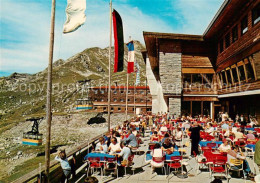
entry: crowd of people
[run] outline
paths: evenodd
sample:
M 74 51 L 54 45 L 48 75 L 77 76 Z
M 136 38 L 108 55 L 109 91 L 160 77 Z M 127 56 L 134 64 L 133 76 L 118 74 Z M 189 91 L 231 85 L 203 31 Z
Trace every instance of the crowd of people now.
M 130 165 L 129 158 L 135 149 L 139 147 L 146 130 L 150 130 L 150 142 L 155 144 L 151 152 L 151 157 L 162 157 L 166 155 L 169 155 L 191 143 L 190 157 L 196 157 L 203 153 L 202 149 L 199 145 L 201 141 L 221 141 L 221 144 L 214 149 L 215 151 L 226 154 L 228 164 L 232 167 L 232 159 L 239 159 L 243 160 L 243 167 L 247 177 L 251 178 L 253 174 L 246 160 L 245 151 L 245 145 L 248 143 L 255 145 L 255 151 L 254 160 L 260 169 L 260 150 L 259 133 L 253 130 L 259 126 L 255 118 L 250 117 L 247 121 L 243 115 L 237 116 L 235 120 L 230 119 L 227 113 L 219 113 L 217 119 L 213 120 L 207 116 L 198 116 L 196 119 L 189 116 L 184 116 L 177 118 L 166 113 L 162 114 L 158 113 L 157 115 L 141 114 L 128 121 L 124 121 L 122 125 L 118 126 L 100 138 L 98 144 L 92 143 L 92 152 L 96 152 L 108 154 L 116 156 L 118 160 L 119 167 L 122 165 Z M 61 154 L 59 158 L 58 156 L 54 159 L 60 161 L 65 175 L 68 177 L 69 167 L 65 156 Z M 158 162 L 151 160 L 152 167 L 156 167 Z M 184 143 L 184 138 L 189 140 Z

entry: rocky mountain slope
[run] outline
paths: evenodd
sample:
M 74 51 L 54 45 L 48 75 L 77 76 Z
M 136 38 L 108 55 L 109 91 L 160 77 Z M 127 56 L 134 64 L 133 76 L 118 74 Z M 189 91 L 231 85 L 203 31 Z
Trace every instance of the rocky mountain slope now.
M 53 113 L 66 113 L 73 110 L 73 108 L 76 99 L 82 98 L 86 95 L 85 86 L 77 81 L 91 79 L 91 85 L 93 86 L 108 85 L 108 66 L 109 48 L 102 49 L 96 47 L 87 49 L 73 56 L 65 61 L 60 59 L 53 63 Z M 10 128 L 17 124 L 17 122 L 22 121 L 30 116 L 45 115 L 46 92 L 47 84 L 47 69 L 35 74 L 24 74 L 14 73 L 8 77 L 0 77 L 0 134 Z M 144 64 L 141 52 L 144 48 L 142 44 L 138 41 L 134 41 L 135 47 L 135 52 L 136 60 L 139 64 L 141 69 L 141 83 L 145 84 L 145 64 Z M 124 63 L 125 67 L 123 72 L 117 73 L 113 73 L 113 62 L 112 65 L 112 85 L 114 85 L 116 81 L 118 85 L 125 85 L 126 83 L 127 47 L 125 45 L 125 52 Z M 131 73 L 129 81 L 130 84 L 134 84 L 135 80 L 135 75 Z M 112 54 L 112 61 L 114 57 Z

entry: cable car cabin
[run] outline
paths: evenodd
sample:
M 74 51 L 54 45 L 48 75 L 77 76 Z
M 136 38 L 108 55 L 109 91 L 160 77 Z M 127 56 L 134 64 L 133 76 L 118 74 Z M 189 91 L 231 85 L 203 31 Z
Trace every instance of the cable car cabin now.
M 91 110 L 93 108 L 93 104 L 91 100 L 85 99 L 78 99 L 76 102 L 76 110 Z
M 42 145 L 42 138 L 43 134 L 33 134 L 23 133 L 23 135 L 22 144 L 27 145 L 39 146 Z
M 42 138 L 43 134 L 40 134 L 38 129 L 40 121 L 44 118 L 29 118 L 31 119 L 27 119 L 27 121 L 33 121 L 33 123 L 32 130 L 27 132 L 24 132 L 23 135 L 22 144 L 27 145 L 39 146 L 42 145 Z

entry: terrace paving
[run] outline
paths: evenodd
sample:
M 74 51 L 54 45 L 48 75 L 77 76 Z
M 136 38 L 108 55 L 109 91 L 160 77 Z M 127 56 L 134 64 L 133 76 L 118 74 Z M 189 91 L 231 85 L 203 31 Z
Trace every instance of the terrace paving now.
M 118 182 L 127 183 L 150 183 L 154 182 L 159 183 L 175 182 L 184 183 L 211 183 L 210 175 L 208 171 L 199 171 L 197 176 L 195 171 L 197 164 L 195 158 L 188 157 L 183 159 L 184 162 L 188 162 L 190 164 L 187 166 L 188 174 L 188 178 L 182 179 L 178 178 L 176 175 L 170 174 L 169 176 L 165 176 L 162 172 L 158 171 L 158 175 L 156 172 L 152 174 L 150 163 L 145 161 L 145 153 L 143 154 L 140 153 L 140 155 L 135 155 L 134 160 L 134 164 L 130 170 L 130 167 L 127 171 L 127 175 L 119 178 L 113 177 L 111 175 L 105 176 L 101 179 L 100 173 L 95 172 L 93 176 L 97 177 L 100 182 L 109 182 L 114 183 Z M 143 143 L 140 148 L 141 152 L 146 152 L 148 149 L 149 138 L 149 134 L 147 132 L 143 139 Z M 231 183 L 250 183 L 254 182 L 250 180 L 245 180 L 241 178 L 240 179 L 236 178 L 232 178 L 229 176 L 230 180 L 228 181 Z M 247 157 L 248 162 L 252 171 L 254 171 L 253 160 Z M 84 182 L 85 177 L 83 174 L 82 177 L 75 182 L 79 183 Z M 189 147 L 185 147 L 188 156 L 190 153 L 190 145 Z M 185 142 L 189 140 L 188 138 L 185 138 L 184 141 Z M 227 182 L 227 180 L 223 179 L 222 182 Z M 259 174 L 259 170 L 256 170 L 256 173 Z M 213 175 L 218 176 L 218 173 Z M 134 169 L 134 175 L 132 174 Z M 214 178 L 211 179 L 214 180 Z

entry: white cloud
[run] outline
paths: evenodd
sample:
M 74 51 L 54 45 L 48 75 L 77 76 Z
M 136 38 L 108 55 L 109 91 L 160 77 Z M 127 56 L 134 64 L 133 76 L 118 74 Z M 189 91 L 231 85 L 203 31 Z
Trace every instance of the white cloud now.
M 42 70 L 47 67 L 48 61 L 49 38 L 50 24 L 50 10 L 37 3 L 21 3 L 16 1 L 4 2 L 1 9 L 4 21 L 7 21 L 15 27 L 13 40 L 17 39 L 22 40 L 22 44 L 17 44 L 10 48 L 1 48 L 2 53 L 1 58 L 0 70 L 14 72 L 26 72 L 33 73 Z M 75 32 L 68 34 L 62 34 L 62 28 L 66 16 L 64 10 L 56 12 L 55 38 L 54 57 L 54 61 L 60 58 L 65 59 L 87 48 L 96 46 L 103 48 L 109 46 L 109 6 L 107 2 L 92 0 L 94 1 L 88 1 L 86 10 L 87 18 L 86 23 Z M 137 8 L 132 8 L 127 5 L 121 5 L 116 7 L 123 20 L 125 43 L 130 35 L 132 38 L 143 42 L 143 30 L 164 32 L 167 31 L 172 31 L 171 27 L 158 18 L 149 16 L 144 14 Z M 20 37 L 24 35 L 27 37 Z
M 50 25 L 50 10 L 49 3 L 41 3 L 45 1 L 31 3 L 13 0 L 1 1 L 1 21 L 8 22 L 10 31 L 3 31 L 7 35 L 2 35 L 5 39 L 1 45 L 0 70 L 11 72 L 25 72 L 34 73 L 44 69 L 48 64 L 49 39 Z M 223 0 L 180 0 L 172 2 L 174 12 L 181 12 L 173 15 L 179 20 L 178 24 L 182 24 L 183 28 L 181 30 L 163 21 L 159 15 L 155 17 L 143 13 L 139 8 L 131 6 L 125 3 L 119 3 L 115 7 L 120 14 L 123 20 L 125 42 L 127 42 L 129 36 L 136 40 L 143 42 L 143 31 L 158 32 L 173 32 L 202 34 L 205 29 L 214 15 L 212 12 L 214 8 L 211 3 L 223 2 Z M 63 23 L 65 22 L 65 4 L 59 4 L 56 13 L 55 37 L 54 60 L 61 58 L 66 59 L 83 50 L 90 47 L 99 47 L 103 48 L 109 46 L 109 3 L 99 0 L 88 0 L 86 13 L 87 17 L 86 23 L 76 31 L 67 35 L 62 34 Z M 205 16 L 207 21 L 202 22 L 201 20 L 205 20 Z

